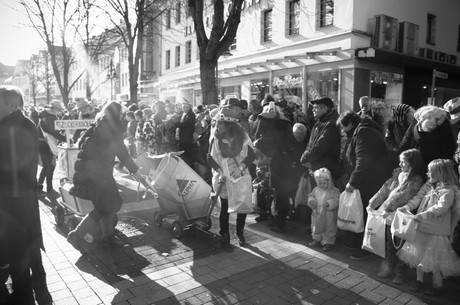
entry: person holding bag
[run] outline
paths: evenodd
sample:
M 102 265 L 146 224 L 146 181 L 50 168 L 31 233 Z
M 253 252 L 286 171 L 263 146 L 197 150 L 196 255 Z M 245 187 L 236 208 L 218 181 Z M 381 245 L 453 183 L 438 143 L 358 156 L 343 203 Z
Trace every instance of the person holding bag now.
M 380 126 L 369 117 L 366 116 L 362 118 L 357 114 L 351 111 L 346 111 L 340 115 L 337 121 L 343 132 L 347 133 L 348 141 L 345 150 L 345 167 L 349 178 L 345 188 L 346 192 L 351 193 L 356 189 L 360 191 L 363 210 L 363 222 L 366 223 L 367 218 L 367 214 L 364 208 L 368 206 L 369 201 L 391 175 L 391 165 L 387 154 L 387 150 L 383 133 Z M 355 249 L 350 258 L 356 260 L 361 260 L 367 258 L 372 254 L 360 248 L 363 242 L 364 232 L 353 234 L 348 242 L 344 246 L 351 249 Z
M 53 176 L 56 165 L 57 149 L 57 143 L 66 141 L 66 137 L 54 128 L 54 122 L 58 120 L 58 116 L 62 116 L 64 111 L 64 106 L 59 100 L 52 100 L 39 115 L 38 133 L 39 137 L 39 153 L 42 165 L 42 169 L 39 175 L 38 184 L 38 196 L 59 197 L 59 193 L 53 189 Z M 43 184 L 46 178 L 46 194 L 43 190 Z
M 377 209 L 383 213 L 382 215 L 386 220 L 385 232 L 386 248 L 386 252 L 385 257 L 381 265 L 380 272 L 376 275 L 381 278 L 387 278 L 393 274 L 394 269 L 396 274 L 392 281 L 395 284 L 400 285 L 404 283 L 406 268 L 405 264 L 400 262 L 396 254 L 398 249 L 395 247 L 390 229 L 394 214 L 396 209 L 407 203 L 418 191 L 423 184 L 423 173 L 424 163 L 420 151 L 416 149 L 411 149 L 403 152 L 399 155 L 399 168 L 395 169 L 391 178 L 389 178 L 375 195 L 369 200 L 368 212 Z
M 223 249 L 231 250 L 229 227 L 229 213 L 237 213 L 236 226 L 236 233 L 240 245 L 245 245 L 244 228 L 247 214 L 252 212 L 252 179 L 249 172 L 248 167 L 255 160 L 255 156 L 251 141 L 248 135 L 245 131 L 239 124 L 236 114 L 233 110 L 226 108 L 221 108 L 213 118 L 216 123 L 213 128 L 208 161 L 213 170 L 213 176 L 212 180 L 214 190 L 217 190 L 219 181 L 224 181 L 224 186 L 220 193 L 221 212 L 219 217 L 221 242 Z
M 460 275 L 460 258 L 453 249 L 449 238 L 452 232 L 451 225 L 452 209 L 459 198 L 458 179 L 455 173 L 453 162 L 447 159 L 435 159 L 428 164 L 428 180 L 414 197 L 405 205 L 398 209 L 403 210 L 412 210 L 417 209 L 415 218 L 419 223 L 416 232 L 416 236 L 414 241 L 407 241 L 404 245 L 397 253 L 399 259 L 407 264 L 412 268 L 416 268 L 417 278 L 415 282 L 410 285 L 409 290 L 413 292 L 417 292 L 423 288 L 423 278 L 425 272 L 432 272 L 433 280 L 433 287 L 427 288 L 424 292 L 429 295 L 439 295 L 443 284 L 443 278 Z

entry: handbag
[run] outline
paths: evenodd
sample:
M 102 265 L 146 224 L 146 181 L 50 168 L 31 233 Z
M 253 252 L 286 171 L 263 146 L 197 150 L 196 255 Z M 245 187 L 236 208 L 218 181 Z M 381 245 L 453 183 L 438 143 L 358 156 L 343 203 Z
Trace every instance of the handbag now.
M 385 259 L 385 228 L 386 222 L 384 218 L 382 217 L 382 213 L 378 211 L 369 211 L 365 229 L 364 234 L 362 249 L 366 250 L 375 254 Z
M 294 203 L 296 209 L 299 205 L 306 205 L 308 199 L 308 195 L 310 194 L 312 188 L 311 187 L 311 182 L 309 174 L 304 174 L 300 179 L 298 185 L 298 187 L 296 193 Z
M 359 233 L 363 232 L 364 228 L 363 207 L 361 197 L 359 190 L 355 189 L 352 193 L 345 191 L 340 194 L 339 201 L 339 206 L 337 220 L 337 225 L 339 229 L 352 232 Z
M 394 216 L 391 226 L 391 232 L 392 236 L 398 237 L 407 241 L 414 241 L 416 236 L 417 223 L 413 214 L 408 211 L 404 210 L 397 209 Z

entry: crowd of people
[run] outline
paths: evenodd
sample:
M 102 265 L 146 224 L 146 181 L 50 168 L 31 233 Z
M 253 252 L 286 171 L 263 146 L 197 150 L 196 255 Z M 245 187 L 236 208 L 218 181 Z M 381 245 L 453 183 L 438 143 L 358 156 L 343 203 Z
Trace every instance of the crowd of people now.
M 219 222 L 222 247 L 231 250 L 229 223 L 229 213 L 236 213 L 236 235 L 240 244 L 245 245 L 244 231 L 247 213 L 258 212 L 257 222 L 267 221 L 272 232 L 286 235 L 287 219 L 298 214 L 298 205 L 308 207 L 310 214 L 309 247 L 319 247 L 326 252 L 335 250 L 337 230 L 337 214 L 341 193 L 359 190 L 364 211 L 362 219 L 366 222 L 368 211 L 377 209 L 383 212 L 386 224 L 386 254 L 378 276 L 384 278 L 394 275 L 393 282 L 398 285 L 405 282 L 407 265 L 417 269 L 417 279 L 410 287 L 414 292 L 423 288 L 423 273 L 433 273 L 433 287 L 427 287 L 427 293 L 439 294 L 443 278 L 460 275 L 459 240 L 460 197 L 458 173 L 460 150 L 457 134 L 460 129 L 460 98 L 454 98 L 441 107 L 427 105 L 416 109 L 404 103 L 394 106 L 388 119 L 372 108 L 372 99 L 363 96 L 359 101 L 360 112 L 346 111 L 339 114 L 335 104 L 328 96 L 311 101 L 305 110 L 299 99 L 276 99 L 268 94 L 260 101 L 229 98 L 217 105 L 193 106 L 189 102 L 177 103 L 157 101 L 150 106 L 145 104 L 109 102 L 99 108 L 86 101 L 78 101 L 69 110 L 59 101 L 53 101 L 40 112 L 31 107 L 24 118 L 21 93 L 16 88 L 0 86 L 0 150 L 6 155 L 16 151 L 24 154 L 19 159 L 28 161 L 14 164 L 15 157 L 1 159 L 1 216 L 12 215 L 8 222 L 0 219 L 1 232 L 15 232 L 1 237 L 0 258 L 0 279 L 11 274 L 15 298 L 26 304 L 31 304 L 34 292 L 39 304 L 48 304 L 52 298 L 46 288 L 46 277 L 42 267 L 40 249 L 44 247 L 39 233 L 38 196 L 59 197 L 53 186 L 53 174 L 56 164 L 56 154 L 52 143 L 65 142 L 66 137 L 54 128 L 54 121 L 64 119 L 90 119 L 95 121 L 89 129 L 75 131 L 71 141 L 79 148 L 71 194 L 92 201 L 95 207 L 68 236 L 68 242 L 83 253 L 94 240 L 91 232 L 100 231 L 99 241 L 108 246 L 125 246 L 114 233 L 116 215 L 122 203 L 113 174 L 113 167 L 125 168 L 136 177 L 140 178 L 136 159 L 143 154 L 158 155 L 182 150 L 181 158 L 216 190 L 221 185 Z M 397 209 L 413 211 L 418 224 L 416 240 L 396 246 L 389 227 Z M 347 232 L 344 246 L 355 250 L 350 259 L 361 260 L 372 254 L 362 248 L 364 233 Z M 37 231 L 17 230 L 18 223 L 36 223 Z M 37 180 L 37 166 L 40 162 L 42 168 Z M 32 141 L 19 141 L 29 137 Z

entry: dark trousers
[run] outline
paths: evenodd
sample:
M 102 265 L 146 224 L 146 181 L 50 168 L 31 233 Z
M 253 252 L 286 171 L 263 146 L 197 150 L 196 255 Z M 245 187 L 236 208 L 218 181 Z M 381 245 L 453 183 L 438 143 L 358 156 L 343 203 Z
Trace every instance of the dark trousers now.
M 39 285 L 46 285 L 46 274 L 45 270 L 43 266 L 42 257 L 40 248 L 34 247 L 36 248 L 31 249 L 30 258 L 31 278 L 33 283 Z
M 181 157 L 192 169 L 194 168 L 195 156 L 195 150 L 196 144 L 192 143 L 179 143 L 179 150 L 184 151 L 184 152 L 181 156 Z
M 47 143 L 40 140 L 39 145 L 39 151 L 40 157 L 42 164 L 42 169 L 39 176 L 38 184 L 42 185 L 46 178 L 47 191 L 51 191 L 53 188 L 53 176 L 55 168 L 55 157 L 52 153 Z
M 226 234 L 229 235 L 229 222 L 228 203 L 228 199 L 224 199 L 220 197 L 221 206 L 220 217 L 219 215 L 220 229 L 220 235 L 223 236 Z M 236 227 L 236 231 L 238 232 L 243 231 L 247 214 L 237 213 Z

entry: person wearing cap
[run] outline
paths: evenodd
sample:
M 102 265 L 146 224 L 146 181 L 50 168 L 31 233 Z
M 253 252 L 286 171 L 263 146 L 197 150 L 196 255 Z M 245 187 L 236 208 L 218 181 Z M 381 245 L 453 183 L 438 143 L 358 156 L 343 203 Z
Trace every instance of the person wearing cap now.
M 52 298 L 47 288 L 46 281 L 46 274 L 42 262 L 41 249 L 44 249 L 40 219 L 39 204 L 37 194 L 37 173 L 39 149 L 38 136 L 36 126 L 29 118 L 25 117 L 22 111 L 23 105 L 23 96 L 21 91 L 18 87 L 6 85 L 0 85 L 0 92 L 0 230 L 0 300 L 7 301 L 6 304 L 15 304 L 34 305 L 36 300 L 40 305 L 52 303 Z M 11 275 L 13 292 L 10 296 L 4 284 Z
M 221 108 L 214 117 L 215 123 L 211 134 L 209 160 L 208 161 L 213 170 L 213 187 L 216 192 L 219 181 L 223 181 L 224 185 L 220 194 L 221 211 L 219 217 L 221 242 L 224 249 L 231 249 L 229 226 L 229 213 L 237 213 L 236 222 L 236 234 L 241 245 L 245 245 L 244 228 L 247 214 L 252 212 L 252 179 L 249 172 L 248 167 L 255 159 L 252 142 L 247 134 L 239 124 L 235 112 L 227 108 Z
M 352 192 L 359 189 L 363 206 L 363 219 L 366 224 L 367 216 L 366 208 L 372 197 L 392 174 L 392 167 L 387 152 L 384 135 L 379 125 L 368 116 L 362 117 L 351 111 L 346 111 L 339 116 L 337 123 L 348 138 L 345 148 L 345 168 L 348 175 L 348 181 L 345 187 L 345 192 Z M 344 246 L 355 250 L 350 258 L 356 260 L 361 260 L 369 257 L 371 253 L 361 249 L 364 233 L 350 233 L 350 238 Z
M 38 133 L 39 135 L 39 147 L 40 157 L 42 164 L 42 169 L 39 176 L 38 183 L 38 188 L 39 196 L 59 197 L 59 193 L 53 189 L 53 177 L 56 164 L 56 159 L 57 155 L 52 149 L 47 139 L 49 137 L 55 141 L 60 142 L 66 142 L 66 137 L 55 129 L 55 121 L 59 119 L 59 116 L 62 116 L 64 112 L 64 105 L 58 100 L 52 100 L 39 115 Z M 43 190 L 43 184 L 46 178 L 46 194 Z
M 312 101 L 314 117 L 316 121 L 313 127 L 306 149 L 302 155 L 300 160 L 302 164 L 308 168 L 313 172 L 321 168 L 327 168 L 332 174 L 334 180 L 338 178 L 337 172 L 340 155 L 340 150 L 341 136 L 339 128 L 336 124 L 339 115 L 335 109 L 334 103 L 328 96 L 320 99 Z

